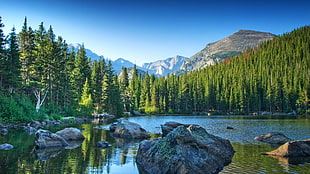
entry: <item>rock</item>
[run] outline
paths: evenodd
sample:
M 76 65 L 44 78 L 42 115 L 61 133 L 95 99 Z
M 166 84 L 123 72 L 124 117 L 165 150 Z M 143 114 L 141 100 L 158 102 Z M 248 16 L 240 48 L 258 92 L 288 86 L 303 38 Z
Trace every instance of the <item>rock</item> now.
M 284 144 L 277 149 L 273 151 L 264 153 L 266 155 L 271 155 L 283 157 L 306 157 L 310 156 L 310 139 L 306 140 L 303 140 L 291 141 Z
M 227 126 L 226 129 L 235 129 L 233 127 L 229 126 Z
M 163 138 L 165 136 L 174 129 L 179 126 L 182 125 L 186 127 L 190 126 L 190 124 L 183 124 L 176 122 L 170 121 L 172 122 L 167 122 L 163 125 L 161 125 L 162 132 L 163 136 L 162 134 Z
M 67 141 L 78 140 L 84 140 L 85 138 L 84 136 L 79 129 L 75 128 L 66 128 L 57 132 L 56 133 L 56 134 L 61 136 L 62 137 Z
M 106 141 L 98 141 L 96 145 L 98 148 L 106 148 L 110 146 L 108 142 Z
M 276 132 L 270 132 L 272 133 L 261 135 L 260 136 L 253 138 L 256 140 L 267 143 L 272 144 L 283 144 L 292 140 L 284 135 L 284 134 Z
M 142 128 L 139 124 L 127 121 L 128 120 L 123 120 L 113 124 L 110 127 L 110 132 L 111 132 L 113 136 L 122 138 L 137 139 L 143 139 L 150 138 L 150 136 L 146 131 L 146 130 Z
M 45 130 L 39 129 L 35 134 L 35 143 L 36 147 L 40 149 L 52 147 L 62 147 L 67 146 L 69 145 L 67 141 L 61 136 L 57 134 L 51 132 L 47 130 Z
M 0 134 L 3 135 L 7 135 L 8 133 L 8 129 L 6 128 L 0 128 Z
M 27 132 L 25 133 L 31 134 L 29 135 L 36 133 L 37 129 L 34 128 L 30 126 L 22 126 L 21 128 Z
M 197 125 L 191 125 L 187 127 L 180 125 L 164 137 L 151 140 L 145 140 L 140 143 L 136 158 L 136 161 L 138 165 L 139 171 L 151 174 L 179 173 L 186 174 L 197 173 L 195 174 L 213 173 L 217 173 L 230 163 L 235 152 L 229 140 L 224 139 L 210 134 L 203 128 Z
M 42 124 L 38 121 L 32 121 L 29 126 L 30 127 L 32 127 L 36 129 L 43 128 Z
M 4 143 L 6 144 L 1 144 L 0 147 L 1 150 L 9 150 L 13 148 L 14 148 L 14 146 L 10 144 Z
M 142 114 L 138 111 L 135 110 L 131 112 L 133 112 L 133 115 L 140 116 L 144 114 Z

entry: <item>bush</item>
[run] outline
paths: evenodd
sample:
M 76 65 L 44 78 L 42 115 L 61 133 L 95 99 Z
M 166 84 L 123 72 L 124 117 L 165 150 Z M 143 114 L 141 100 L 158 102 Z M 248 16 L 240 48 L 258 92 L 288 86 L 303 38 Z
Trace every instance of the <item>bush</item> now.
M 8 97 L 2 94 L 0 94 L 0 121 L 2 122 L 11 123 L 22 122 L 26 122 L 32 120 L 41 120 L 44 118 L 42 113 L 37 113 L 35 110 L 34 104 L 31 102 L 29 98 L 25 97 L 17 96 L 18 95 Z
M 50 118 L 57 120 L 62 120 L 63 117 L 60 115 L 56 113 L 52 113 L 51 115 L 50 113 Z
M 149 106 L 151 107 L 145 107 L 145 113 L 149 113 L 147 114 L 152 113 L 159 113 L 159 108 L 158 108 L 154 106 Z

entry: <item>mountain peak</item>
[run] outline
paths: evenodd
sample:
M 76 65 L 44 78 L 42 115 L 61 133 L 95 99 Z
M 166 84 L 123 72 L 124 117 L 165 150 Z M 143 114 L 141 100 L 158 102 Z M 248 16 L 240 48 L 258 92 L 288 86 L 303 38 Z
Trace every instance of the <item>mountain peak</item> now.
M 181 70 L 189 71 L 199 69 L 209 65 L 213 65 L 217 62 L 222 61 L 229 57 L 232 57 L 242 52 L 247 49 L 256 47 L 263 42 L 273 39 L 276 35 L 269 33 L 250 30 L 240 30 L 225 38 L 215 42 L 208 44 L 206 47 L 186 61 L 186 62 L 181 68 Z
M 164 60 L 160 60 L 153 62 L 149 63 L 145 63 L 141 66 L 146 69 L 152 74 L 161 75 L 161 76 L 165 76 L 168 74 L 178 71 L 180 68 L 188 58 L 182 56 L 176 55 L 176 56 L 168 58 Z

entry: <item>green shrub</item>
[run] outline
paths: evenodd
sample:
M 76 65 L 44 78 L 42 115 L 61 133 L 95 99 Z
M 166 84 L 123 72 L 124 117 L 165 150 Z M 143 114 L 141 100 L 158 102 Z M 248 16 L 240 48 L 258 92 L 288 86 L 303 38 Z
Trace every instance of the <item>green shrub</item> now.
M 41 120 L 45 117 L 43 117 L 43 113 L 36 113 L 34 105 L 28 97 L 19 96 L 15 95 L 11 96 L 8 97 L 2 94 L 0 94 L 0 120 L 1 122 L 12 123 L 21 122 L 25 122 L 33 120 Z
M 145 107 L 145 113 L 159 113 L 159 108 L 158 108 L 154 106 L 149 106 L 151 107 Z

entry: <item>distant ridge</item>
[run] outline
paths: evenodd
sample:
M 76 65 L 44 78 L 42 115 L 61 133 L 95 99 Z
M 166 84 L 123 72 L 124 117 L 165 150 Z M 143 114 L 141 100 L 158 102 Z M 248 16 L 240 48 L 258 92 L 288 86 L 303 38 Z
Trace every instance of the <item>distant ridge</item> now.
M 145 63 L 141 66 L 144 68 L 151 74 L 157 74 L 155 75 L 165 76 L 171 73 L 178 71 L 180 68 L 188 58 L 186 57 L 180 56 L 178 55 L 164 60 L 160 60 L 153 62 L 149 63 Z
M 149 74 L 154 74 L 160 76 L 165 76 L 168 74 L 178 72 L 178 73 L 187 71 L 187 72 L 203 68 L 209 65 L 213 65 L 217 62 L 220 62 L 224 60 L 229 57 L 232 57 L 241 53 L 248 48 L 256 47 L 263 42 L 273 39 L 276 35 L 269 33 L 250 30 L 240 30 L 235 33 L 227 37 L 216 42 L 210 43 L 206 45 L 206 47 L 191 57 L 190 58 L 184 57 L 179 55 L 165 59 L 147 63 L 145 63 L 141 66 L 143 67 L 137 66 L 137 70 L 138 69 L 145 72 L 148 70 Z M 115 73 L 120 73 L 123 67 L 132 68 L 135 64 L 123 58 L 119 58 L 111 62 Z M 104 56 L 100 56 L 93 52 L 89 49 L 85 48 L 87 58 L 88 56 L 92 60 L 99 60 L 100 58 L 104 58 Z M 82 45 L 77 43 L 75 44 L 69 44 L 69 50 L 73 46 L 75 53 Z
M 86 56 L 90 58 L 92 59 L 90 60 L 99 60 L 100 58 L 104 58 L 104 56 L 100 56 L 89 49 L 85 48 Z M 70 52 L 72 47 L 73 49 L 74 47 L 74 51 L 77 52 L 82 46 L 81 44 L 77 43 L 72 43 L 74 44 L 69 44 L 68 47 Z
M 234 56 L 239 54 L 248 48 L 253 48 L 266 41 L 273 39 L 276 35 L 266 32 L 262 32 L 250 30 L 240 30 L 235 33 L 225 38 L 213 43 L 209 43 L 206 47 L 194 55 L 187 60 L 179 70 L 186 71 L 190 71 L 203 68 L 209 65 L 213 65 L 217 62 L 220 62 L 226 59 L 226 58 Z

